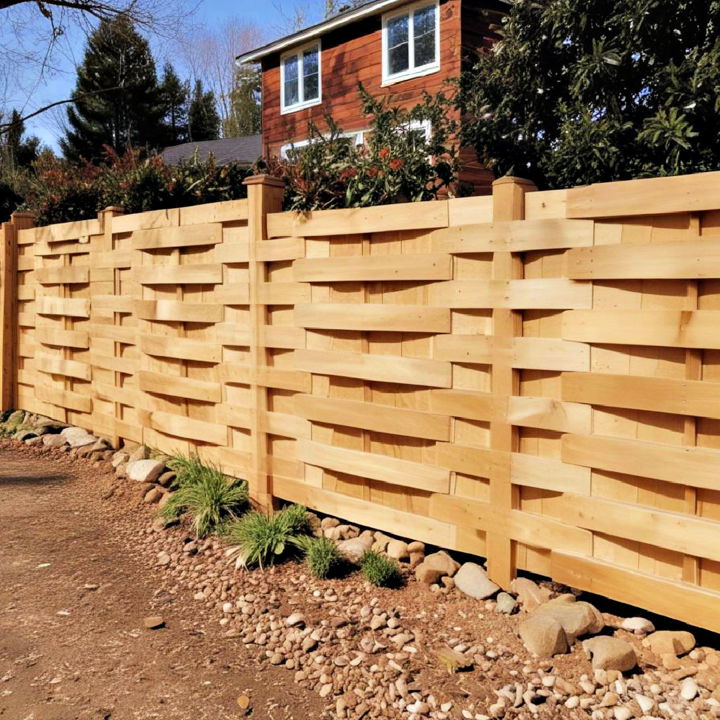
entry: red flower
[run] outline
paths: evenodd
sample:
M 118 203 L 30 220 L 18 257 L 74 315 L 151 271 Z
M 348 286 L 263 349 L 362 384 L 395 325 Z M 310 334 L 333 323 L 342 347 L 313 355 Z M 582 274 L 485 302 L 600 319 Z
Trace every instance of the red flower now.
M 404 165 L 404 160 L 401 158 L 394 158 L 389 162 L 389 166 L 392 170 L 397 171 L 401 169 Z
M 379 154 L 380 158 L 384 159 L 388 157 L 390 153 L 390 148 L 388 147 L 383 147 L 379 152 Z

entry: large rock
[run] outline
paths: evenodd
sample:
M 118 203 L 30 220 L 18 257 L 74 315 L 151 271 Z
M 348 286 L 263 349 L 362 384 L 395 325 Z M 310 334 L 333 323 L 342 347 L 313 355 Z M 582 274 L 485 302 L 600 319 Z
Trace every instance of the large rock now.
M 548 658 L 568 651 L 568 645 L 564 630 L 558 621 L 549 615 L 531 615 L 520 623 L 518 629 L 519 636 L 527 649 L 536 656 L 543 658 Z
M 144 445 L 140 445 L 131 452 L 129 458 L 129 462 L 132 462 L 149 459 L 151 451 L 148 447 Z
M 647 636 L 643 642 L 644 646 L 649 648 L 654 653 L 661 656 L 667 654 L 681 655 L 689 652 L 694 648 L 696 643 L 695 638 L 692 633 L 685 631 L 657 631 Z
M 460 564 L 453 560 L 449 554 L 443 551 L 440 551 L 426 556 L 422 562 L 416 568 L 416 578 L 421 582 L 428 584 L 433 584 L 438 582 L 444 576 L 453 577 L 460 567 Z
M 96 442 L 96 437 L 86 431 L 85 429 L 77 427 L 69 427 L 62 430 L 60 434 L 71 448 L 79 448 Z
M 129 453 L 122 451 L 118 451 L 113 454 L 111 462 L 113 468 L 117 469 L 116 468 L 120 465 L 128 462 L 130 458 Z
M 455 584 L 456 588 L 465 594 L 480 600 L 488 598 L 498 592 L 500 588 L 488 578 L 487 574 L 481 566 L 475 563 L 468 562 L 463 564 L 454 576 Z
M 571 645 L 577 637 L 588 634 L 593 634 L 601 631 L 605 625 L 602 615 L 591 603 L 571 601 L 572 596 L 564 596 L 557 599 L 548 601 L 535 609 L 534 614 L 548 615 L 554 618 L 563 628 L 568 641 Z
M 519 601 L 525 611 L 531 612 L 536 608 L 551 599 L 551 593 L 549 589 L 540 586 L 528 578 L 519 577 L 512 580 L 511 585 L 511 591 L 517 595 Z
M 593 669 L 612 670 L 623 672 L 631 670 L 637 665 L 637 657 L 633 646 L 623 639 L 607 636 L 599 636 L 583 641 L 583 650 L 591 660 Z
M 635 634 L 642 635 L 648 634 L 654 632 L 655 628 L 652 622 L 646 618 L 638 617 L 631 617 L 623 619 L 620 625 L 621 628 Z
M 366 535 L 341 541 L 337 543 L 338 550 L 342 556 L 352 564 L 360 564 L 363 556 L 372 546 L 372 538 Z
M 155 460 L 146 459 L 133 461 L 128 463 L 126 468 L 126 472 L 128 479 L 140 482 L 153 482 L 161 475 L 164 470 L 165 466 L 163 462 Z
M 394 539 L 388 543 L 386 552 L 388 556 L 397 560 L 405 560 L 409 559 L 409 552 L 407 543 L 403 541 Z
M 43 446 L 51 448 L 57 448 L 61 447 L 66 444 L 66 439 L 62 435 L 58 434 L 47 434 L 43 436 Z

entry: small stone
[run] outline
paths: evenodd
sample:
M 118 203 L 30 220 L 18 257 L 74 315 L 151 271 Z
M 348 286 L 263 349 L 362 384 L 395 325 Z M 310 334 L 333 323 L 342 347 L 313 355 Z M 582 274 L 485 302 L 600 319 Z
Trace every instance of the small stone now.
M 417 541 L 413 541 L 408 544 L 408 552 L 411 554 L 416 553 L 420 553 L 425 554 L 425 543 Z
M 78 427 L 69 427 L 62 430 L 60 434 L 71 448 L 78 448 L 95 443 L 97 438 L 86 430 Z
M 277 653 L 272 654 L 269 660 L 272 665 L 279 665 L 283 663 L 284 659 L 282 655 L 282 654 L 275 652 Z
M 651 621 L 641 617 L 624 618 L 620 626 L 620 628 L 639 635 L 652 633 L 655 631 L 655 627 Z
M 614 708 L 614 716 L 615 720 L 630 720 L 633 715 L 632 711 L 626 706 L 619 706 Z
M 130 480 L 141 482 L 154 482 L 160 475 L 163 471 L 165 467 L 164 463 L 156 460 L 145 459 L 128 462 L 126 470 L 127 476 Z
M 324 517 L 321 522 L 321 527 L 323 530 L 332 528 L 340 525 L 340 521 L 333 517 Z
M 128 462 L 132 462 L 149 459 L 151 453 L 150 448 L 144 445 L 141 445 L 136 448 L 130 453 Z
M 509 594 L 501 591 L 496 598 L 496 610 L 497 612 L 509 615 L 513 613 L 517 606 L 517 601 Z
M 150 629 L 157 629 L 161 628 L 166 624 L 162 616 L 149 616 L 144 618 L 144 624 L 145 628 Z
M 465 655 L 450 648 L 441 648 L 435 653 L 439 662 L 447 671 L 450 674 L 473 667 L 473 661 Z
M 619 638 L 607 636 L 599 636 L 583 641 L 583 648 L 588 657 L 592 660 L 593 669 L 614 670 L 624 672 L 633 669 L 637 664 L 637 658 L 634 648 L 627 642 Z
M 157 479 L 157 483 L 161 486 L 166 488 L 171 486 L 175 482 L 176 478 L 176 473 L 172 471 L 168 471 L 161 474 Z
M 470 562 L 465 562 L 460 568 L 454 576 L 455 584 L 457 589 L 473 598 L 481 600 L 492 596 L 501 588 L 489 579 L 486 572 L 480 565 Z
M 409 559 L 408 545 L 404 541 L 398 540 L 391 540 L 388 544 L 386 552 L 388 556 L 397 560 L 404 560 Z
M 371 538 L 360 536 L 358 537 L 341 541 L 337 543 L 338 550 L 342 556 L 352 564 L 360 564 L 363 556 L 372 546 Z
M 61 447 L 66 444 L 66 440 L 62 435 L 58 434 L 45 434 L 42 438 L 43 446 L 50 448 L 57 448 Z
M 144 495 L 143 502 L 146 504 L 151 504 L 155 503 L 159 501 L 163 495 L 161 491 L 156 488 L 152 488 Z
M 237 697 L 237 704 L 241 710 L 247 710 L 250 705 L 250 699 L 247 695 L 243 694 Z
M 118 451 L 113 454 L 111 461 L 112 468 L 116 468 L 120 465 L 129 461 L 130 457 L 129 453 L 122 451 Z
M 641 694 L 636 694 L 634 698 L 641 710 L 642 714 L 649 714 L 653 708 L 655 704 L 651 698 Z
M 539 657 L 547 658 L 557 654 L 566 652 L 568 648 L 566 636 L 560 623 L 549 615 L 532 615 L 520 623 L 518 630 L 521 639 L 528 650 Z
M 643 641 L 643 646 L 648 647 L 651 651 L 660 656 L 671 653 L 676 655 L 680 655 L 690 652 L 695 646 L 696 642 L 693 634 L 687 631 L 657 631 L 647 636 Z
M 293 627 L 304 626 L 305 622 L 305 616 L 299 612 L 292 613 L 286 620 L 285 623 L 288 627 Z
M 683 699 L 687 701 L 691 701 L 698 695 L 699 689 L 697 683 L 691 678 L 686 678 L 682 683 L 680 690 L 680 695 Z
M 575 598 L 571 596 L 566 599 L 562 597 L 547 602 L 535 609 L 534 614 L 540 614 L 549 615 L 559 622 L 565 632 L 568 641 L 571 645 L 578 636 L 600 632 L 605 624 L 602 614 L 593 606 L 589 603 L 583 602 L 575 602 Z
M 157 554 L 157 565 L 162 566 L 166 566 L 170 564 L 171 560 L 170 555 L 166 552 L 163 551 Z

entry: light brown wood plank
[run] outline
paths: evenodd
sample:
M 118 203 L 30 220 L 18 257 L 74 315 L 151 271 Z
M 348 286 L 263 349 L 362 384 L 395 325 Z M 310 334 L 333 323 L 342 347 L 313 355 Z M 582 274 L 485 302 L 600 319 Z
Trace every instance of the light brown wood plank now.
M 450 280 L 452 276 L 451 257 L 447 254 L 436 253 L 413 255 L 384 255 L 353 257 L 351 261 L 344 257 L 311 258 L 296 260 L 293 265 L 294 277 L 296 281 L 311 282 L 399 281 L 417 281 Z
M 451 327 L 450 310 L 412 305 L 350 304 L 314 303 L 297 305 L 294 312 L 294 322 L 298 327 L 315 329 L 338 330 L 417 332 L 423 333 L 438 332 L 449 332 Z

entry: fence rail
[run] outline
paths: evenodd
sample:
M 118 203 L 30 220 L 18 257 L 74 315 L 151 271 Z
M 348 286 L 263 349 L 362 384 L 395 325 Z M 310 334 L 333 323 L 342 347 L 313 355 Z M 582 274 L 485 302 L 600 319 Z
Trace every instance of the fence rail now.
M 253 499 L 267 507 L 278 497 L 390 532 L 488 558 L 490 575 L 504 587 L 521 568 L 720 631 L 720 332 L 720 173 L 539 192 L 518 178 L 497 180 L 491 197 L 297 215 L 280 211 L 283 188 L 269 177 L 250 178 L 247 200 L 131 215 L 110 207 L 93 220 L 33 229 L 30 217 L 18 213 L 0 230 L 2 408 L 17 407 L 168 451 L 195 451 L 248 481 Z

